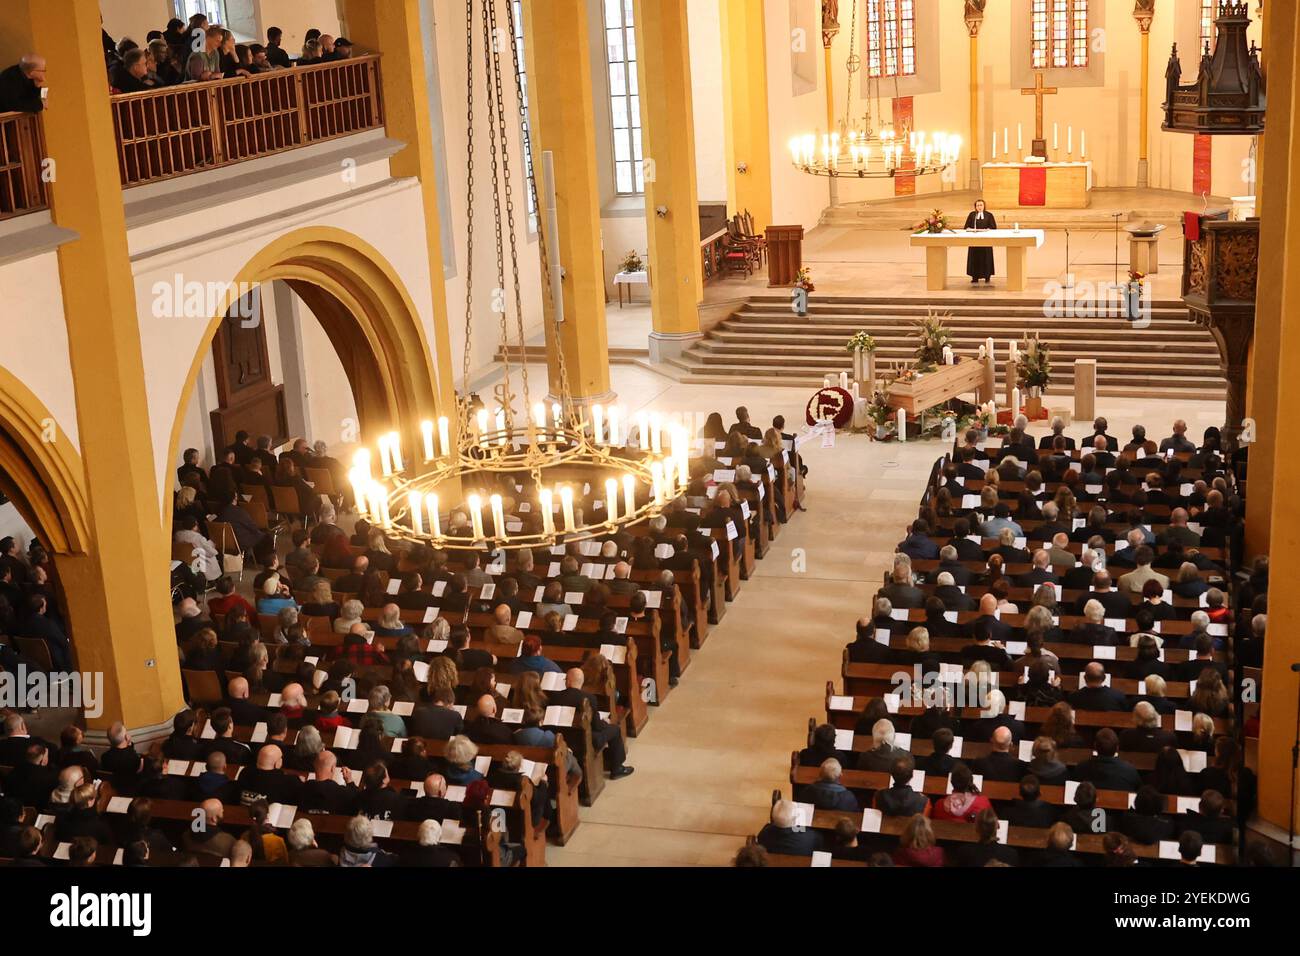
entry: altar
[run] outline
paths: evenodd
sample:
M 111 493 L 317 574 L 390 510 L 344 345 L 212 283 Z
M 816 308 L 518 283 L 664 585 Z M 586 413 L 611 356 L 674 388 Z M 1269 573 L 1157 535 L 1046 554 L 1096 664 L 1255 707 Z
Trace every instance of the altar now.
M 1010 291 L 1025 291 L 1027 271 L 1026 262 L 1028 248 L 1041 248 L 1046 236 L 1042 230 L 1026 229 L 967 230 L 963 229 L 938 233 L 914 233 L 909 241 L 913 248 L 926 249 L 927 291 L 941 291 L 947 287 L 948 250 L 952 247 L 965 248 L 975 246 L 1006 248 L 1006 288 Z
M 1091 161 L 1059 162 L 991 162 L 981 165 L 982 195 L 988 208 L 997 215 L 1003 210 L 1042 208 L 1085 208 L 1089 206 L 1092 186 Z

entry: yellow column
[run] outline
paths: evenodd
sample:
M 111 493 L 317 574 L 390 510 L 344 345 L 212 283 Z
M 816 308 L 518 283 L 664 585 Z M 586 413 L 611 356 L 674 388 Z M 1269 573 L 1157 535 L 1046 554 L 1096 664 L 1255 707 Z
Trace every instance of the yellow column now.
M 970 133 L 970 181 L 972 188 L 980 189 L 980 167 L 979 83 L 978 22 L 972 28 L 968 22 L 970 47 L 969 51 L 970 67 Z
M 1151 94 L 1150 87 L 1150 37 L 1149 33 L 1152 20 L 1151 12 L 1135 13 L 1141 36 L 1141 84 L 1139 130 L 1139 158 L 1136 184 L 1138 188 L 1147 188 L 1149 179 L 1149 103 Z
M 380 52 L 386 129 L 390 136 L 407 144 L 389 160 L 394 177 L 414 177 L 420 182 L 430 283 L 439 407 L 428 415 L 446 415 L 456 422 L 456 394 L 450 340 L 437 185 L 436 169 L 423 46 L 436 38 L 422 36 L 418 0 L 340 0 L 340 15 L 347 22 L 348 36 L 360 49 Z M 402 423 L 412 429 L 418 423 Z
M 548 240 L 554 233 L 542 179 L 545 152 L 551 152 L 554 171 L 558 246 L 547 240 L 548 265 L 562 265 L 563 318 L 557 340 L 552 301 L 544 301 L 545 327 L 551 394 L 558 397 L 561 389 L 559 355 L 563 354 L 569 389 L 580 405 L 609 401 L 614 397 L 610 387 L 605 306 L 605 293 L 587 4 L 584 0 L 528 0 L 524 4 L 533 155 L 537 171 L 542 229 Z
M 51 212 L 56 225 L 74 231 L 78 238 L 58 248 L 58 258 L 83 465 L 93 531 L 89 554 L 62 557 L 57 564 L 66 594 L 78 668 L 103 675 L 103 713 L 86 717 L 92 740 L 102 741 L 107 726 L 119 718 L 143 740 L 160 733 L 183 704 L 167 576 L 170 532 L 161 522 L 132 273 L 129 260 L 115 140 L 104 73 L 97 4 L 52 3 L 47 0 L 6 0 L 0 13 L 0 32 L 47 58 L 51 108 L 43 115 L 48 157 L 55 162 Z
M 1297 676 L 1289 667 L 1300 658 L 1300 594 L 1290 584 L 1300 578 L 1300 513 L 1293 496 L 1294 475 L 1300 472 L 1300 447 L 1294 442 L 1275 442 L 1282 410 L 1294 409 L 1300 398 L 1300 333 L 1295 322 L 1283 322 L 1285 303 L 1294 302 L 1300 293 L 1300 236 L 1287 227 L 1300 213 L 1300 170 L 1289 160 L 1297 146 L 1297 11 L 1294 5 L 1282 12 L 1275 8 L 1265 22 L 1265 42 L 1269 44 L 1269 125 L 1264 141 L 1265 162 L 1261 190 L 1261 243 L 1255 332 L 1254 395 L 1258 446 L 1251 448 L 1249 500 L 1254 527 L 1271 517 L 1270 576 L 1275 583 L 1270 593 L 1268 637 L 1265 652 L 1258 765 L 1261 818 L 1277 827 L 1286 828 L 1291 808 L 1291 752 L 1296 724 Z M 1269 510 L 1258 509 L 1260 496 L 1272 503 Z M 1248 546 L 1254 551 L 1259 542 L 1254 537 Z M 1272 455 L 1257 455 L 1266 446 Z
M 1274 489 L 1270 479 L 1274 472 L 1277 429 L 1277 406 L 1281 326 L 1281 286 L 1275 282 L 1259 282 L 1256 293 L 1256 316 L 1248 376 L 1247 413 L 1255 441 L 1250 447 L 1250 470 L 1266 479 L 1252 483 L 1247 501 L 1245 555 L 1249 558 L 1269 551 Z M 1268 81 L 1277 83 L 1277 90 L 1270 90 L 1270 131 L 1259 135 L 1257 153 L 1257 210 L 1287 208 L 1290 182 L 1284 171 L 1290 163 L 1292 91 L 1295 75 L 1295 63 L 1284 51 L 1290 48 L 1293 26 L 1287 16 L 1263 16 L 1264 37 L 1279 37 L 1278 57 L 1261 52 L 1261 66 Z M 1260 276 L 1278 276 L 1285 263 L 1280 250 L 1287 231 L 1287 222 L 1280 217 L 1261 216 L 1261 245 L 1259 269 Z M 1278 175 L 1265 175 L 1268 169 L 1278 169 Z
M 698 304 L 702 298 L 699 216 L 686 0 L 634 0 L 643 149 L 646 160 L 645 193 L 653 329 L 650 335 L 650 357 L 657 362 L 680 353 L 691 341 L 700 337 Z
M 755 230 L 760 232 L 772 223 L 772 174 L 768 111 L 767 72 L 764 4 L 748 0 L 719 0 L 722 39 L 724 139 L 727 164 L 729 213 L 749 211 L 754 218 Z

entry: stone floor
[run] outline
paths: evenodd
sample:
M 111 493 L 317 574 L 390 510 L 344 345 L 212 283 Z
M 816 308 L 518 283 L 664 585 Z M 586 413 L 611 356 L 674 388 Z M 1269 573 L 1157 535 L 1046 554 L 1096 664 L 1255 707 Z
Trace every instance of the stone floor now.
M 636 775 L 608 785 L 595 806 L 581 810 L 581 825 L 568 846 L 547 850 L 551 865 L 721 865 L 765 822 L 773 788 L 786 791 L 791 750 L 801 747 L 808 717 L 819 716 L 826 680 L 837 679 L 841 647 L 850 639 L 855 619 L 862 615 L 918 500 L 932 462 L 945 450 L 940 442 L 876 444 L 861 435 L 840 434 L 832 449 L 811 441 L 803 449 L 810 470 L 806 513 L 796 514 L 691 663 L 680 684 L 661 707 L 654 708 L 644 733 L 629 744 L 629 761 Z M 784 414 L 791 426 L 801 421 L 806 389 L 686 386 L 638 366 L 613 366 L 612 385 L 629 412 L 648 406 L 664 412 L 730 412 L 737 404 L 747 404 L 755 421 L 766 425 L 774 414 Z M 1223 404 L 1112 399 L 1099 403 L 1115 434 L 1123 434 L 1138 420 L 1162 435 L 1175 417 L 1186 418 L 1194 435 L 1223 418 Z

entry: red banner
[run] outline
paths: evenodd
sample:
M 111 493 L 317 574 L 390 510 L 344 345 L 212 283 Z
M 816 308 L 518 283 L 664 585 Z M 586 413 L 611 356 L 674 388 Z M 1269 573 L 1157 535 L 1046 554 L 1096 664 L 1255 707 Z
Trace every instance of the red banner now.
M 1211 192 L 1212 172 L 1212 136 L 1197 133 L 1194 138 L 1193 179 L 1193 192 L 1198 195 Z
M 895 130 L 911 129 L 913 124 L 913 100 L 911 96 L 892 98 L 892 117 Z M 894 177 L 895 196 L 910 196 L 916 193 L 916 175 L 900 174 Z M 902 169 L 913 168 L 913 163 L 909 161 L 903 164 Z
M 1046 169 L 1030 166 L 1020 169 L 1019 192 L 1019 206 L 1046 206 Z

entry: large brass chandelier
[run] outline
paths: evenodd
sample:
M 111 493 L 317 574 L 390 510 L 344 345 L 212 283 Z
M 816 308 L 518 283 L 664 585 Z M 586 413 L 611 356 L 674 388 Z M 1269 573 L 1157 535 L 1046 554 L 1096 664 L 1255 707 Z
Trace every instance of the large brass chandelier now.
M 846 61 L 847 87 L 844 117 L 837 123 L 828 115 L 826 129 L 793 137 L 788 144 L 793 165 L 807 174 L 836 178 L 892 178 L 899 175 L 921 176 L 939 173 L 958 161 L 963 141 L 959 135 L 941 132 L 931 133 L 914 129 L 910 120 L 895 126 L 893 119 L 887 119 L 880 104 L 880 77 L 871 78 L 861 122 L 853 117 L 853 97 L 854 77 L 861 69 L 861 60 L 856 49 L 857 2 L 853 2 L 849 53 Z M 897 98 L 897 78 L 895 74 L 894 83 Z
M 559 247 L 554 205 L 550 192 L 538 239 L 544 295 L 554 304 L 546 319 L 553 326 L 559 382 L 554 395 L 535 401 L 530 390 L 526 361 L 512 369 L 511 353 L 524 354 L 524 325 L 517 252 L 515 206 L 500 50 L 503 33 L 509 37 L 517 104 L 524 104 L 514 5 L 506 2 L 510 31 L 497 30 L 496 0 L 467 0 L 467 229 L 464 382 L 469 382 L 475 300 L 474 288 L 475 184 L 475 122 L 475 11 L 479 14 L 483 76 L 487 76 L 486 115 L 497 276 L 488 307 L 498 315 L 505 384 L 497 388 L 495 409 L 459 394 L 455 415 L 420 420 L 418 430 L 386 432 L 356 452 L 349 476 L 359 512 L 388 536 L 441 548 L 516 549 L 546 546 L 604 535 L 658 513 L 688 483 L 689 430 L 677 421 L 646 410 L 629 417 L 621 405 L 581 405 L 571 394 L 559 332 L 563 318 L 563 294 L 553 284 L 547 248 Z M 542 209 L 535 176 L 530 167 L 523 178 L 535 208 Z M 522 124 L 523 156 L 533 156 L 527 123 Z M 507 255 L 513 282 L 506 283 Z M 522 391 L 514 393 L 516 373 Z

